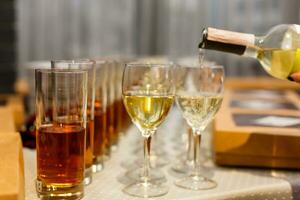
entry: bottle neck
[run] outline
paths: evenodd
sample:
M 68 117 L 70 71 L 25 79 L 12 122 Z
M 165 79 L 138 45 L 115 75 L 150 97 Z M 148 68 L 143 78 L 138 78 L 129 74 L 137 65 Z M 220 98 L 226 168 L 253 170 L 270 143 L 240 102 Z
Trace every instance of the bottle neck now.
M 261 42 L 263 41 L 263 37 L 257 37 L 256 35 L 255 40 L 254 44 L 256 45 L 248 46 L 247 47 L 243 55 L 242 56 L 248 57 L 257 58 L 258 51 L 262 49 L 262 44 Z
M 255 49 L 256 37 L 252 34 L 250 34 L 235 32 L 223 30 L 211 28 L 208 28 L 203 30 L 203 36 L 202 40 L 199 45 L 199 48 L 208 49 L 226 52 L 241 55 L 249 54 L 248 56 L 250 56 L 249 48 L 250 50 Z

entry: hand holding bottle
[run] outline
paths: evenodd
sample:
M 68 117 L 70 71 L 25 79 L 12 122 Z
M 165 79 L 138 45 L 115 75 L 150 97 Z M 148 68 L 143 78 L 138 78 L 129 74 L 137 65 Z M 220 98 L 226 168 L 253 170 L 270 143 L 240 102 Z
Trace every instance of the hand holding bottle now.
M 296 72 L 292 74 L 289 76 L 293 79 L 292 80 L 298 83 L 300 83 L 300 72 Z
M 243 56 L 252 57 L 258 60 L 267 73 L 274 77 L 281 79 L 288 79 L 300 83 L 300 25 L 292 24 L 284 24 L 273 27 L 265 36 L 257 36 L 250 34 L 229 31 L 212 28 L 204 28 L 202 40 L 199 45 L 199 48 L 216 50 L 226 52 L 232 53 Z

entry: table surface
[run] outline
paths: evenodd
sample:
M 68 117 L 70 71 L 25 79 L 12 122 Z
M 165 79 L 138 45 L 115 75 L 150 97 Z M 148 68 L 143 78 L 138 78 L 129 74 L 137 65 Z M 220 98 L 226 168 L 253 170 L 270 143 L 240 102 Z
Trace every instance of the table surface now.
M 167 179 L 166 185 L 170 188 L 168 194 L 154 199 L 161 200 L 202 200 L 237 199 L 258 200 L 262 199 L 267 200 L 277 200 L 300 199 L 300 173 L 293 171 L 285 171 L 262 169 L 230 168 L 215 166 L 212 161 L 209 155 L 209 151 L 204 149 L 209 149 L 210 137 L 209 131 L 203 134 L 202 147 L 204 153 L 203 158 L 205 160 L 203 171 L 204 175 L 213 179 L 218 183 L 217 187 L 210 190 L 196 191 L 192 191 L 179 188 L 174 185 L 174 181 L 183 175 L 174 174 L 171 169 L 172 164 L 176 160 L 176 156 L 182 147 L 174 139 L 185 130 L 180 115 L 176 109 L 173 109 L 165 123 L 159 129 L 157 134 L 165 144 L 161 146 L 167 152 L 170 163 L 162 168 Z M 120 165 L 124 162 L 128 163 L 134 161 L 136 156 L 133 151 L 141 146 L 137 141 L 141 136 L 135 127 L 131 126 L 128 130 L 126 136 L 121 139 L 117 150 L 113 152 L 110 160 L 106 162 L 104 170 L 93 175 L 93 183 L 86 187 L 84 200 L 122 200 L 141 199 L 126 195 L 122 191 L 127 180 L 124 176 L 126 169 Z M 36 155 L 35 150 L 24 149 L 25 177 L 25 200 L 33 200 L 37 199 L 34 182 L 36 175 Z

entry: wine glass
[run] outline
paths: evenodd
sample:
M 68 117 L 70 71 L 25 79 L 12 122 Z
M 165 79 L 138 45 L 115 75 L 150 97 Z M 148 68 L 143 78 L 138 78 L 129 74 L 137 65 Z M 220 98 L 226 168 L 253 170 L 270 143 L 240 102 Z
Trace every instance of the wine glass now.
M 176 69 L 180 70 L 182 74 L 180 81 L 177 81 L 176 93 L 175 97 L 177 105 L 181 111 L 184 118 L 192 129 L 194 138 L 194 156 L 193 171 L 188 176 L 176 181 L 175 185 L 186 189 L 195 190 L 211 189 L 217 186 L 216 182 L 205 177 L 200 174 L 201 167 L 200 158 L 200 148 L 201 134 L 214 117 L 220 107 L 222 102 L 223 92 L 224 70 L 222 66 L 213 65 L 203 66 L 191 66 L 181 66 Z
M 123 75 L 122 89 L 123 101 L 127 111 L 132 121 L 137 127 L 141 133 L 144 139 L 144 157 L 143 174 L 140 180 L 127 186 L 122 190 L 129 195 L 140 197 L 155 197 L 165 195 L 168 191 L 168 187 L 153 181 L 149 180 L 150 168 L 150 151 L 151 137 L 155 133 L 157 128 L 164 120 L 172 107 L 175 91 L 173 85 L 173 72 L 172 65 L 166 64 L 153 64 L 134 63 L 130 64 L 126 64 Z

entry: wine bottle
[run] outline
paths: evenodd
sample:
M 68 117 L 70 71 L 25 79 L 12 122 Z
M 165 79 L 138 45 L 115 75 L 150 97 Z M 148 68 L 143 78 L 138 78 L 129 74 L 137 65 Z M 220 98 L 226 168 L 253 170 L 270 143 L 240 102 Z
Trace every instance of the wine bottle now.
M 282 24 L 274 27 L 264 36 L 256 36 L 252 34 L 242 33 L 212 28 L 207 28 L 203 30 L 202 36 L 202 40 L 199 45 L 199 48 L 204 49 L 208 49 L 232 53 L 243 56 L 251 57 L 259 60 L 265 71 L 276 78 L 293 80 L 290 75 L 300 71 L 300 25 L 292 24 Z

